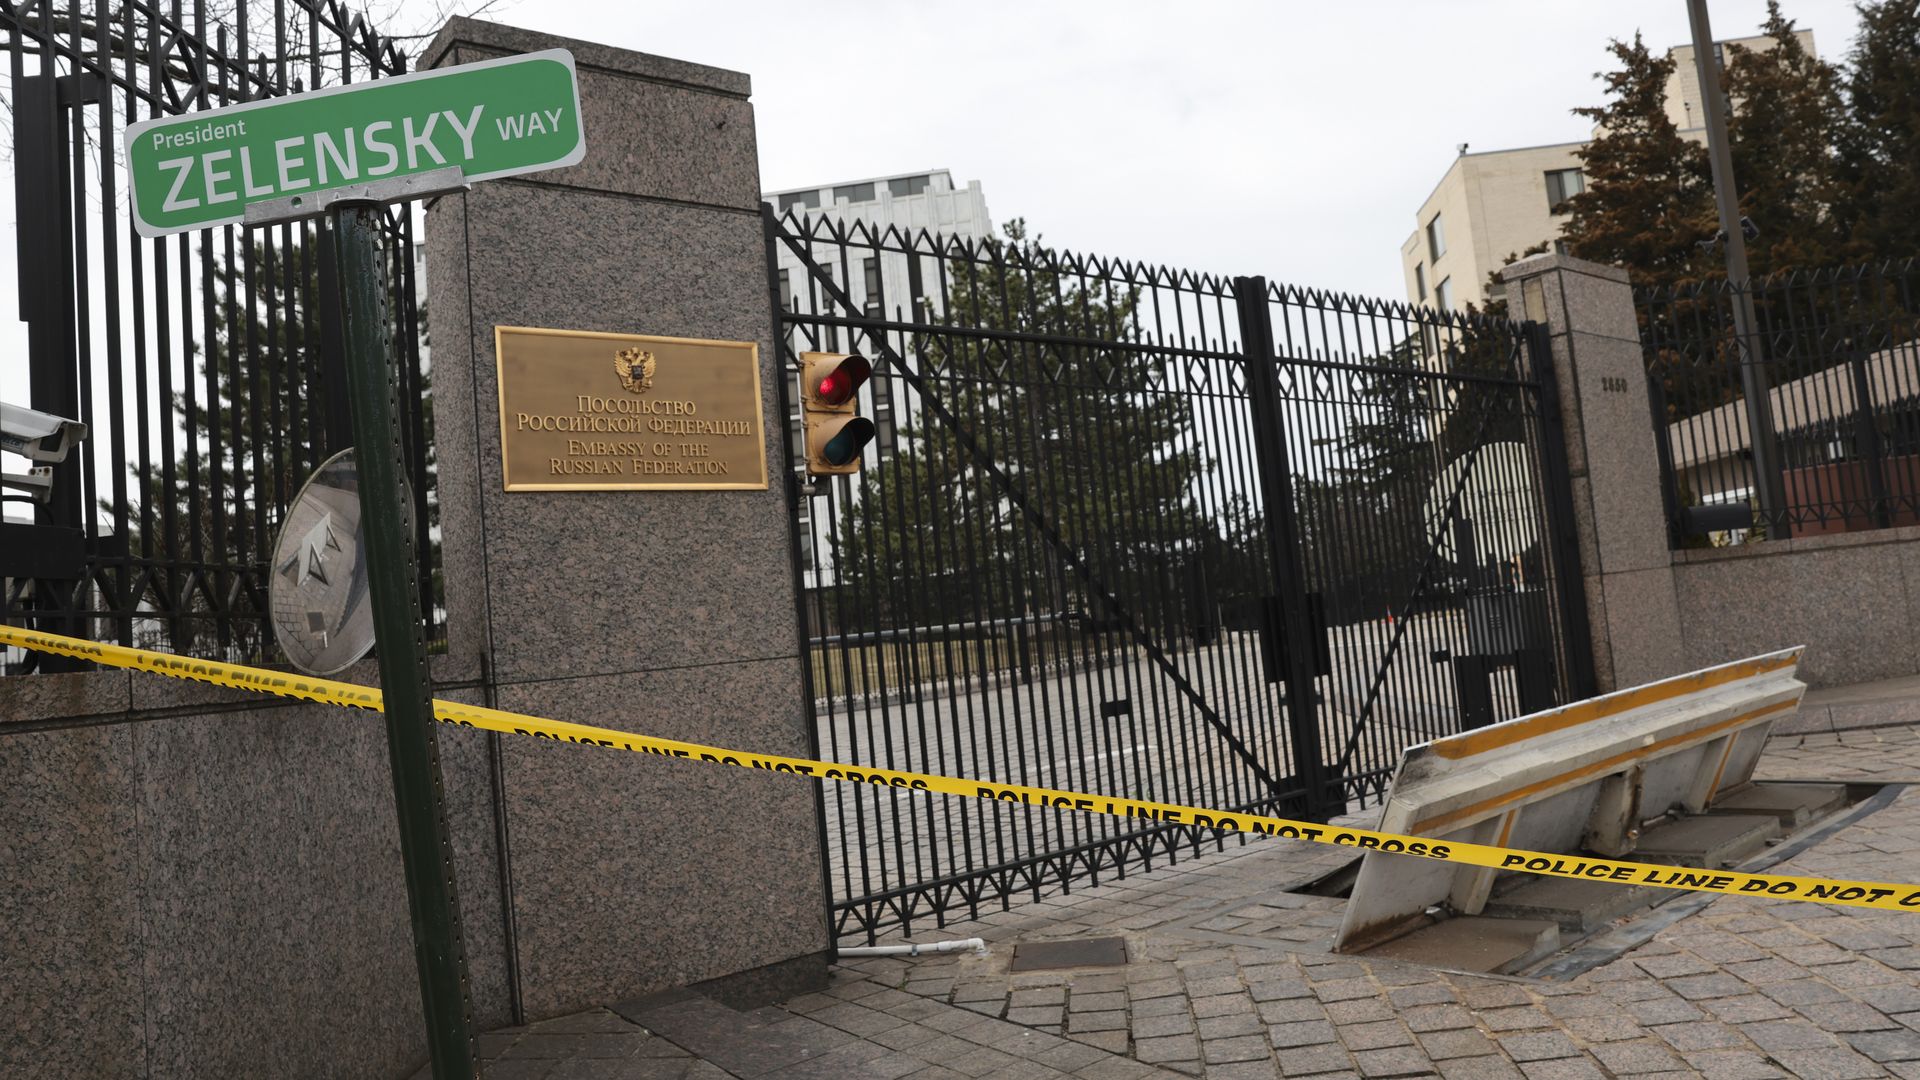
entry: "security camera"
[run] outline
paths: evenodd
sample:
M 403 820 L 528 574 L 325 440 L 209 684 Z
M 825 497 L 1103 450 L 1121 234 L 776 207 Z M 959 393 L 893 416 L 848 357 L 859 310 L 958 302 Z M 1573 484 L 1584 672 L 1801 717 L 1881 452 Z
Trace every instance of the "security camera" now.
M 63 461 L 72 445 L 87 437 L 87 427 L 83 423 L 27 408 L 0 402 L 0 449 L 16 453 L 37 461 L 57 463 Z
M 24 496 L 5 495 L 0 497 L 25 500 L 44 505 L 49 502 L 52 489 L 52 466 L 37 466 L 30 468 L 25 474 L 0 472 L 0 487 L 26 492 Z

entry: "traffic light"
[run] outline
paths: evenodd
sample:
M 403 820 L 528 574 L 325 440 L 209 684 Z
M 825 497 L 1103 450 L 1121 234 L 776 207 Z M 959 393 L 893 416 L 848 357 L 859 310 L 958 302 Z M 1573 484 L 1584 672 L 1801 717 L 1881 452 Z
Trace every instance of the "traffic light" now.
M 849 475 L 861 471 L 863 447 L 875 437 L 875 423 L 857 413 L 859 388 L 871 377 L 872 365 L 859 354 L 847 354 L 810 352 L 802 354 L 802 406 L 807 470 L 810 475 Z

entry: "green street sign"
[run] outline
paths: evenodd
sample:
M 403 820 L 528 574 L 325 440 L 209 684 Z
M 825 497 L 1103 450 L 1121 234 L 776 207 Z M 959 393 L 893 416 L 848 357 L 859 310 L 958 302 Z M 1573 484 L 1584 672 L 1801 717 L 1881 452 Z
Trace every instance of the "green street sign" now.
M 346 190 L 384 201 L 427 193 L 416 183 L 411 189 L 404 181 L 432 172 L 470 182 L 572 165 L 583 159 L 585 148 L 573 58 L 567 50 L 555 49 L 135 123 L 125 131 L 125 146 L 137 232 L 148 237 L 241 222 L 254 204 L 277 202 L 275 220 L 317 213 Z

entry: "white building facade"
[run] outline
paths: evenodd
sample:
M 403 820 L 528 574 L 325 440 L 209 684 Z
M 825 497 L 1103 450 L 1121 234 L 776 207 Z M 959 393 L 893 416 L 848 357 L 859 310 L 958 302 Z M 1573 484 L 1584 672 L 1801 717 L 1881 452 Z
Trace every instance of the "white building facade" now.
M 1566 200 L 1586 189 L 1580 154 L 1586 142 L 1573 143 L 1472 153 L 1465 144 L 1416 213 L 1416 227 L 1401 246 L 1400 256 L 1409 301 L 1449 311 L 1502 299 L 1505 287 L 1488 279 L 1512 257 L 1539 243 L 1557 246 L 1568 218 Z M 1704 118 L 1693 48 L 1689 45 L 1668 50 L 1676 66 L 1666 82 L 1666 113 L 1683 137 L 1705 142 Z M 1716 42 L 1716 53 L 1723 66 L 1728 45 L 1762 53 L 1776 46 L 1773 37 L 1759 36 Z M 1801 47 L 1810 55 L 1816 54 L 1811 30 L 1796 32 Z
M 843 269 L 836 260 L 823 260 L 825 271 L 864 314 L 917 323 L 944 311 L 944 297 L 937 258 L 909 255 L 907 249 L 931 250 L 933 245 L 912 243 L 922 232 L 946 238 L 986 240 L 995 232 L 978 180 L 958 188 L 948 170 L 932 169 L 765 193 L 762 201 L 782 217 L 829 220 L 838 228 L 864 227 L 866 237 L 877 242 L 873 251 L 848 250 L 853 261 Z M 864 454 L 868 469 L 890 457 L 902 417 L 881 359 L 871 356 L 876 374 L 861 391 L 861 412 L 875 421 L 876 439 Z M 781 243 L 774 252 L 782 308 L 805 314 L 842 315 L 791 248 Z M 827 533 L 830 525 L 812 513 L 811 499 L 803 499 L 799 511 L 804 586 L 809 590 L 832 582 Z M 848 351 L 848 335 L 836 327 L 821 327 L 816 340 L 797 333 L 791 336 L 793 351 Z M 786 418 L 796 459 L 803 454 L 801 421 L 797 412 Z

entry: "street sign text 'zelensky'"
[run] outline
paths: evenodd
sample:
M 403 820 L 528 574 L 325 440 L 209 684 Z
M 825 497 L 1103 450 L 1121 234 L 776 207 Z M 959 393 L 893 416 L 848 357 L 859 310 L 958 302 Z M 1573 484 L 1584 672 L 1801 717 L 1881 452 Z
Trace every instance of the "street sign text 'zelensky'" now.
M 326 192 L 457 168 L 466 183 L 576 164 L 585 152 L 573 58 L 566 50 L 556 49 L 140 122 L 126 129 L 125 144 L 137 231 L 149 237 L 243 221 L 249 204 L 292 199 L 318 213 Z

